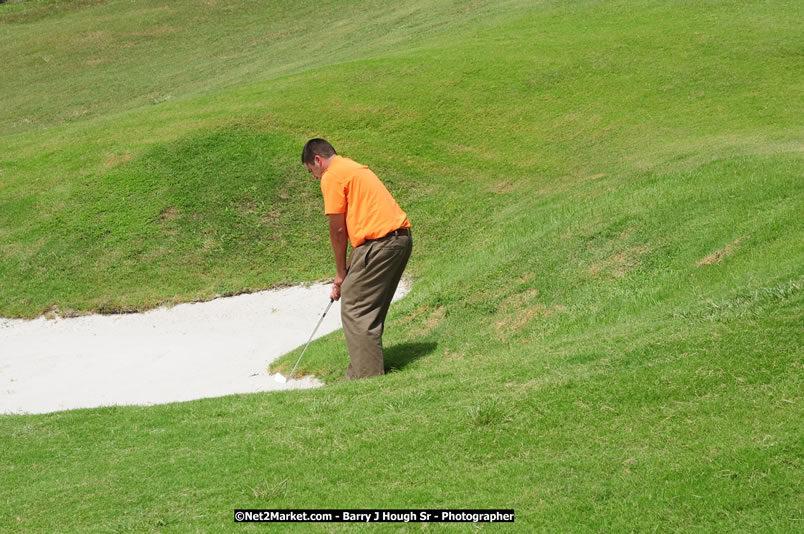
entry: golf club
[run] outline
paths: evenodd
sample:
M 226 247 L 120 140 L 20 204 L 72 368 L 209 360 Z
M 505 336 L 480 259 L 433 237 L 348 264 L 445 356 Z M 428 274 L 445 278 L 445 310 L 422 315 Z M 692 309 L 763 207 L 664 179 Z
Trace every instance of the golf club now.
M 316 332 L 320 326 L 323 320 L 333 303 L 335 299 L 330 299 L 330 301 L 312 333 L 305 346 L 301 354 L 297 360 L 291 372 L 287 378 L 280 374 L 275 375 L 275 380 L 280 383 L 285 383 L 291 379 L 292 375 L 310 344 Z

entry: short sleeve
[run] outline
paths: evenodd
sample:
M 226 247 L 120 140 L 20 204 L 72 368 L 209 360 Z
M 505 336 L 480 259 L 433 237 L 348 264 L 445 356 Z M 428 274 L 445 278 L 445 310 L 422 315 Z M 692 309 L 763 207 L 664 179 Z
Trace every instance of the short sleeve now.
M 325 215 L 338 214 L 342 214 L 346 212 L 347 201 L 346 196 L 346 192 L 340 180 L 337 176 L 327 172 L 322 178 L 320 183 L 322 193 L 324 200 Z

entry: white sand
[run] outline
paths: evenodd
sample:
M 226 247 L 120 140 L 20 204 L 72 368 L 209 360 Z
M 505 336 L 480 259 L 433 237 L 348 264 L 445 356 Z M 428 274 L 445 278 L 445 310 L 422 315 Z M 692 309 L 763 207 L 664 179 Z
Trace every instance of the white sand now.
M 161 308 L 141 314 L 97 315 L 66 319 L 0 320 L 0 413 L 44 413 L 62 410 L 113 405 L 148 405 L 243 393 L 318 387 L 322 382 L 310 377 L 279 384 L 266 370 L 270 362 L 297 347 L 299 354 L 328 304 L 331 284 L 318 284 L 217 299 L 209 302 L 177 305 L 171 308 Z M 316 338 L 340 328 L 340 304 L 335 302 L 316 333 Z M 401 283 L 394 299 L 401 298 L 407 291 L 407 284 Z

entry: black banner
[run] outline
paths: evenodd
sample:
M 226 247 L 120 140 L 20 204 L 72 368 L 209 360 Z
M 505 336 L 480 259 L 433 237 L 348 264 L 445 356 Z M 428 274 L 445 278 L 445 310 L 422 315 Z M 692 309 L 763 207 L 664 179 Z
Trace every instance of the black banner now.
M 343 509 L 287 510 L 271 509 L 235 509 L 234 514 L 234 522 L 239 523 L 262 522 L 303 522 L 307 523 L 326 522 L 386 523 L 431 522 L 476 523 L 514 522 L 514 509 L 508 509 Z

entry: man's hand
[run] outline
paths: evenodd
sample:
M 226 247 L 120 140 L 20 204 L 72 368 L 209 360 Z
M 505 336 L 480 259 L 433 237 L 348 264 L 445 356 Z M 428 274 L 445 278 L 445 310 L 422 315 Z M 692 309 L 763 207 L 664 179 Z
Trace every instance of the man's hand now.
M 348 268 L 346 258 L 348 235 L 345 222 L 345 214 L 329 214 L 330 230 L 330 239 L 334 255 L 336 266 L 336 275 L 331 294 L 331 298 L 336 301 L 340 299 L 341 293 L 341 286 L 346 276 Z
M 341 296 L 341 286 L 346 276 L 336 276 L 332 289 L 331 294 L 331 299 L 335 301 L 339 300 Z

